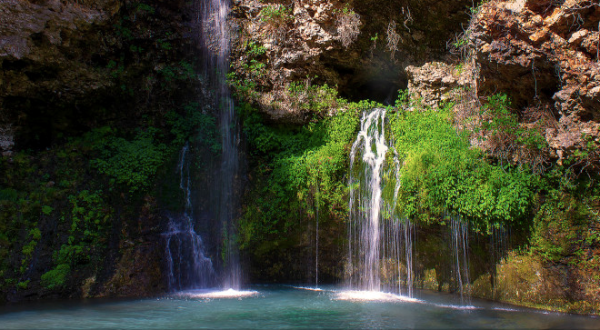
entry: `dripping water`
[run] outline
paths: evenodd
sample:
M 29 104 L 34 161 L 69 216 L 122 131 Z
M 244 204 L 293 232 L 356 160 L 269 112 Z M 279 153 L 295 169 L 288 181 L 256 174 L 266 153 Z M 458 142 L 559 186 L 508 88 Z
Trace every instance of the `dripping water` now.
M 461 296 L 461 303 L 470 302 L 470 296 L 467 287 L 470 283 L 469 276 L 470 271 L 468 259 L 468 222 L 464 221 L 461 217 L 457 215 L 450 216 L 452 249 L 454 262 L 453 270 L 456 284 Z
M 319 284 L 319 206 L 320 202 L 319 193 L 319 186 L 317 183 L 316 198 L 316 220 L 315 218 L 316 226 L 316 232 L 315 243 L 316 247 L 315 256 L 315 288 L 318 288 Z

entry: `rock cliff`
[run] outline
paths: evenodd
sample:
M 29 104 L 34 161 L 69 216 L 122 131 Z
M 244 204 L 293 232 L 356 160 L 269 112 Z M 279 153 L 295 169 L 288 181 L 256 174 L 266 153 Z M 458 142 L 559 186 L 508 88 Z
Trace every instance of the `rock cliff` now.
M 232 85 L 246 101 L 254 102 L 275 121 L 301 123 L 315 115 L 299 106 L 289 99 L 290 90 L 301 90 L 311 100 L 311 95 L 320 93 L 310 89 L 312 85 L 335 87 L 341 96 L 354 100 L 368 98 L 392 104 L 399 89 L 407 86 L 407 77 L 404 67 L 446 57 L 446 42 L 462 31 L 461 23 L 466 24 L 468 17 L 466 9 L 470 1 L 439 2 L 435 1 L 404 1 L 396 0 L 383 3 L 376 1 L 270 1 L 236 0 L 232 29 L 238 32 L 232 57 L 232 67 L 236 75 L 232 77 Z M 323 99 L 317 95 L 312 98 Z
M 514 107 L 520 110 L 522 121 L 528 123 L 544 120 L 545 136 L 548 143 L 560 160 L 570 157 L 575 149 L 586 149 L 589 141 L 599 142 L 600 104 L 600 61 L 598 57 L 600 18 L 600 4 L 593 1 L 565 1 L 560 3 L 545 1 L 499 1 L 482 5 L 472 24 L 469 37 L 475 52 L 475 61 L 479 67 L 478 92 L 480 96 L 501 92 L 507 93 L 512 99 Z M 589 161 L 596 161 L 596 155 Z
M 475 120 L 481 123 L 497 120 L 486 113 L 492 95 L 505 94 L 512 101 L 509 107 L 510 115 L 518 121 L 513 130 L 523 132 L 537 131 L 544 141 L 533 148 L 513 143 L 518 137 L 508 137 L 503 141 L 488 139 L 492 132 L 474 133 L 472 142 L 490 153 L 495 159 L 507 159 L 515 163 L 527 163 L 533 170 L 543 172 L 564 164 L 573 173 L 569 180 L 573 180 L 584 173 L 592 177 L 599 167 L 598 144 L 600 140 L 600 62 L 599 55 L 600 3 L 593 1 L 564 1 L 521 0 L 517 1 L 488 1 L 476 8 L 468 29 L 454 43 L 455 54 L 461 55 L 455 61 L 408 67 L 410 93 L 424 104 L 435 107 L 442 101 L 451 101 L 458 104 L 456 117 L 458 126 L 469 129 Z M 591 279 L 597 275 L 595 257 L 600 249 L 593 239 L 586 242 L 571 239 L 596 232 L 597 220 L 572 213 L 577 206 L 570 204 L 566 209 L 559 208 L 551 214 L 542 207 L 534 221 L 533 237 L 528 243 L 528 250 L 543 251 L 539 244 L 551 244 L 565 249 L 563 253 L 550 257 L 544 253 L 524 254 L 513 253 L 490 271 L 491 277 L 482 276 L 474 283 L 473 293 L 480 296 L 533 306 L 597 314 L 599 301 L 597 293 L 598 284 Z M 586 208 L 597 212 L 597 203 L 586 202 Z M 561 200 L 573 200 L 569 194 L 561 193 Z M 548 197 L 541 191 L 541 203 Z M 573 255 L 574 251 L 580 254 L 581 258 Z
M 142 156 L 146 150 L 153 150 L 164 156 L 164 143 L 175 146 L 170 130 L 179 113 L 188 113 L 187 107 L 197 107 L 204 94 L 195 69 L 198 64 L 197 38 L 198 30 L 195 23 L 196 2 L 174 1 L 145 2 L 125 0 L 1 0 L 0 6 L 0 151 L 3 156 L 0 160 L 0 264 L 0 300 L 13 301 L 57 297 L 136 296 L 165 291 L 166 285 L 162 273 L 162 249 L 159 232 L 165 218 L 159 211 L 164 203 L 177 204 L 178 194 L 169 192 L 169 182 L 178 182 L 176 178 L 164 183 L 160 201 L 155 190 L 134 191 L 109 182 L 92 163 L 99 157 L 98 146 L 110 154 L 116 145 L 109 146 L 111 139 L 119 137 L 121 147 L 147 132 L 164 130 L 160 137 L 154 133 L 136 140 L 150 142 L 130 149 L 124 154 Z M 164 176 L 171 176 L 171 157 L 163 157 Z M 140 159 L 132 159 L 133 173 L 140 171 Z M 148 179 L 150 187 L 162 184 L 153 177 Z

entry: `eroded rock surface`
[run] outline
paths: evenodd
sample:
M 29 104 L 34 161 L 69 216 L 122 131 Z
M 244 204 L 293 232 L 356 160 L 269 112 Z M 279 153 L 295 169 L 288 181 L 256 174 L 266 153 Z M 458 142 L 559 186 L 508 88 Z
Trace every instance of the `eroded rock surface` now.
M 585 148 L 585 144 L 592 139 L 598 142 L 600 123 L 600 61 L 598 57 L 600 18 L 600 3 L 592 1 L 566 1 L 561 4 L 549 1 L 526 0 L 514 2 L 510 1 L 491 2 L 483 5 L 472 24 L 470 39 L 475 49 L 475 60 L 480 69 L 478 92 L 481 97 L 495 93 L 508 93 L 517 109 L 537 108 L 538 112 L 551 111 L 547 125 L 545 136 L 551 148 L 555 150 L 560 159 L 568 157 L 573 150 Z
M 289 97 L 290 83 L 300 83 L 307 89 L 313 85 L 323 85 L 336 86 L 341 95 L 354 100 L 371 99 L 390 104 L 396 99 L 398 89 L 407 87 L 407 75 L 403 69 L 409 64 L 419 64 L 446 57 L 447 42 L 462 31 L 461 24 L 468 21 L 467 7 L 471 1 L 440 2 L 436 1 L 391 1 L 384 4 L 378 1 L 364 0 L 347 2 L 334 0 L 322 1 L 309 0 L 293 1 L 274 1 L 236 0 L 231 28 L 239 32 L 232 56 L 232 66 L 237 75 L 236 89 L 249 101 L 256 103 L 271 119 L 282 122 L 303 123 L 313 115 L 292 102 Z M 245 94 L 244 82 L 256 83 L 253 95 Z M 257 47 L 262 47 L 264 53 L 256 54 Z
M 436 107 L 440 104 L 446 101 L 452 101 L 458 98 L 460 93 L 463 88 L 470 88 L 473 83 L 470 75 L 463 74 L 463 72 L 470 72 L 470 68 L 463 68 L 441 62 L 431 62 L 419 67 L 415 66 L 409 66 L 405 69 L 408 75 L 408 89 L 411 97 L 418 99 L 423 106 L 432 107 Z

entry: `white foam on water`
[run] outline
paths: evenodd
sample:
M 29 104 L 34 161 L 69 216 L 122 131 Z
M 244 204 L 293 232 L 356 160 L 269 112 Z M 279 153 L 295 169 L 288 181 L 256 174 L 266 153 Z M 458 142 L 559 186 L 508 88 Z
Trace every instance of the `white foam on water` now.
M 513 312 L 517 312 L 519 311 L 518 309 L 508 308 L 495 307 L 493 308 L 492 309 L 492 310 L 505 311 Z
M 296 286 L 292 286 L 292 288 L 301 290 L 314 291 L 318 292 L 322 292 L 327 291 L 317 287 L 306 287 Z
M 336 293 L 333 299 L 336 300 L 359 301 L 366 301 L 389 302 L 407 302 L 422 303 L 422 301 L 418 299 L 408 297 L 389 293 L 374 291 L 341 291 Z
M 470 305 L 452 305 L 438 304 L 432 303 L 432 305 L 433 305 L 440 308 L 445 308 L 459 310 L 477 310 L 482 309 L 484 308 Z
M 257 291 L 242 291 L 231 289 L 227 290 L 220 291 L 202 290 L 196 290 L 184 291 L 174 294 L 175 297 L 183 298 L 210 299 L 227 299 L 244 298 L 256 296 L 260 293 Z

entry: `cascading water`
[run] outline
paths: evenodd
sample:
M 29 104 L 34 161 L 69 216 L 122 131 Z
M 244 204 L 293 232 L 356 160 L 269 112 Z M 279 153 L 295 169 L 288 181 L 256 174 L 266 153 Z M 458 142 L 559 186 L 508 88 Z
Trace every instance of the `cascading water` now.
M 216 174 L 216 182 L 214 186 L 214 194 L 216 195 L 218 220 L 220 224 L 223 243 L 218 254 L 223 256 L 224 262 L 222 279 L 224 288 L 240 289 L 241 283 L 241 272 L 239 262 L 239 252 L 236 243 L 236 221 L 238 210 L 238 197 L 236 189 L 240 189 L 239 176 L 238 126 L 234 111 L 234 105 L 226 81 L 230 48 L 230 36 L 227 21 L 227 17 L 230 11 L 230 5 L 228 0 L 200 0 L 200 7 L 198 19 L 201 27 L 204 56 L 205 71 L 209 76 L 210 85 L 215 94 L 214 98 L 218 109 L 222 151 L 220 167 Z
M 169 289 L 175 291 L 204 288 L 214 286 L 216 278 L 212 262 L 204 253 L 204 245 L 201 237 L 194 229 L 194 224 L 193 209 L 191 199 L 192 194 L 189 163 L 188 159 L 189 147 L 187 144 L 181 149 L 178 166 L 180 177 L 180 188 L 185 197 L 185 206 L 183 214 L 176 216 L 169 215 L 168 231 L 162 234 L 165 239 L 165 253 L 167 264 L 167 274 Z
M 399 219 L 395 214 L 396 202 L 400 185 L 400 163 L 396 151 L 386 142 L 386 109 L 378 108 L 362 115 L 360 131 L 351 149 L 350 170 L 350 203 L 348 276 L 351 288 L 366 291 L 395 291 L 402 293 L 402 286 L 406 287 L 406 294 L 412 295 L 413 272 L 412 267 L 412 252 L 413 230 L 409 219 Z M 384 198 L 384 191 L 394 188 L 390 198 Z M 385 161 L 390 151 L 394 151 L 391 161 Z M 390 184 L 395 181 L 393 188 Z

